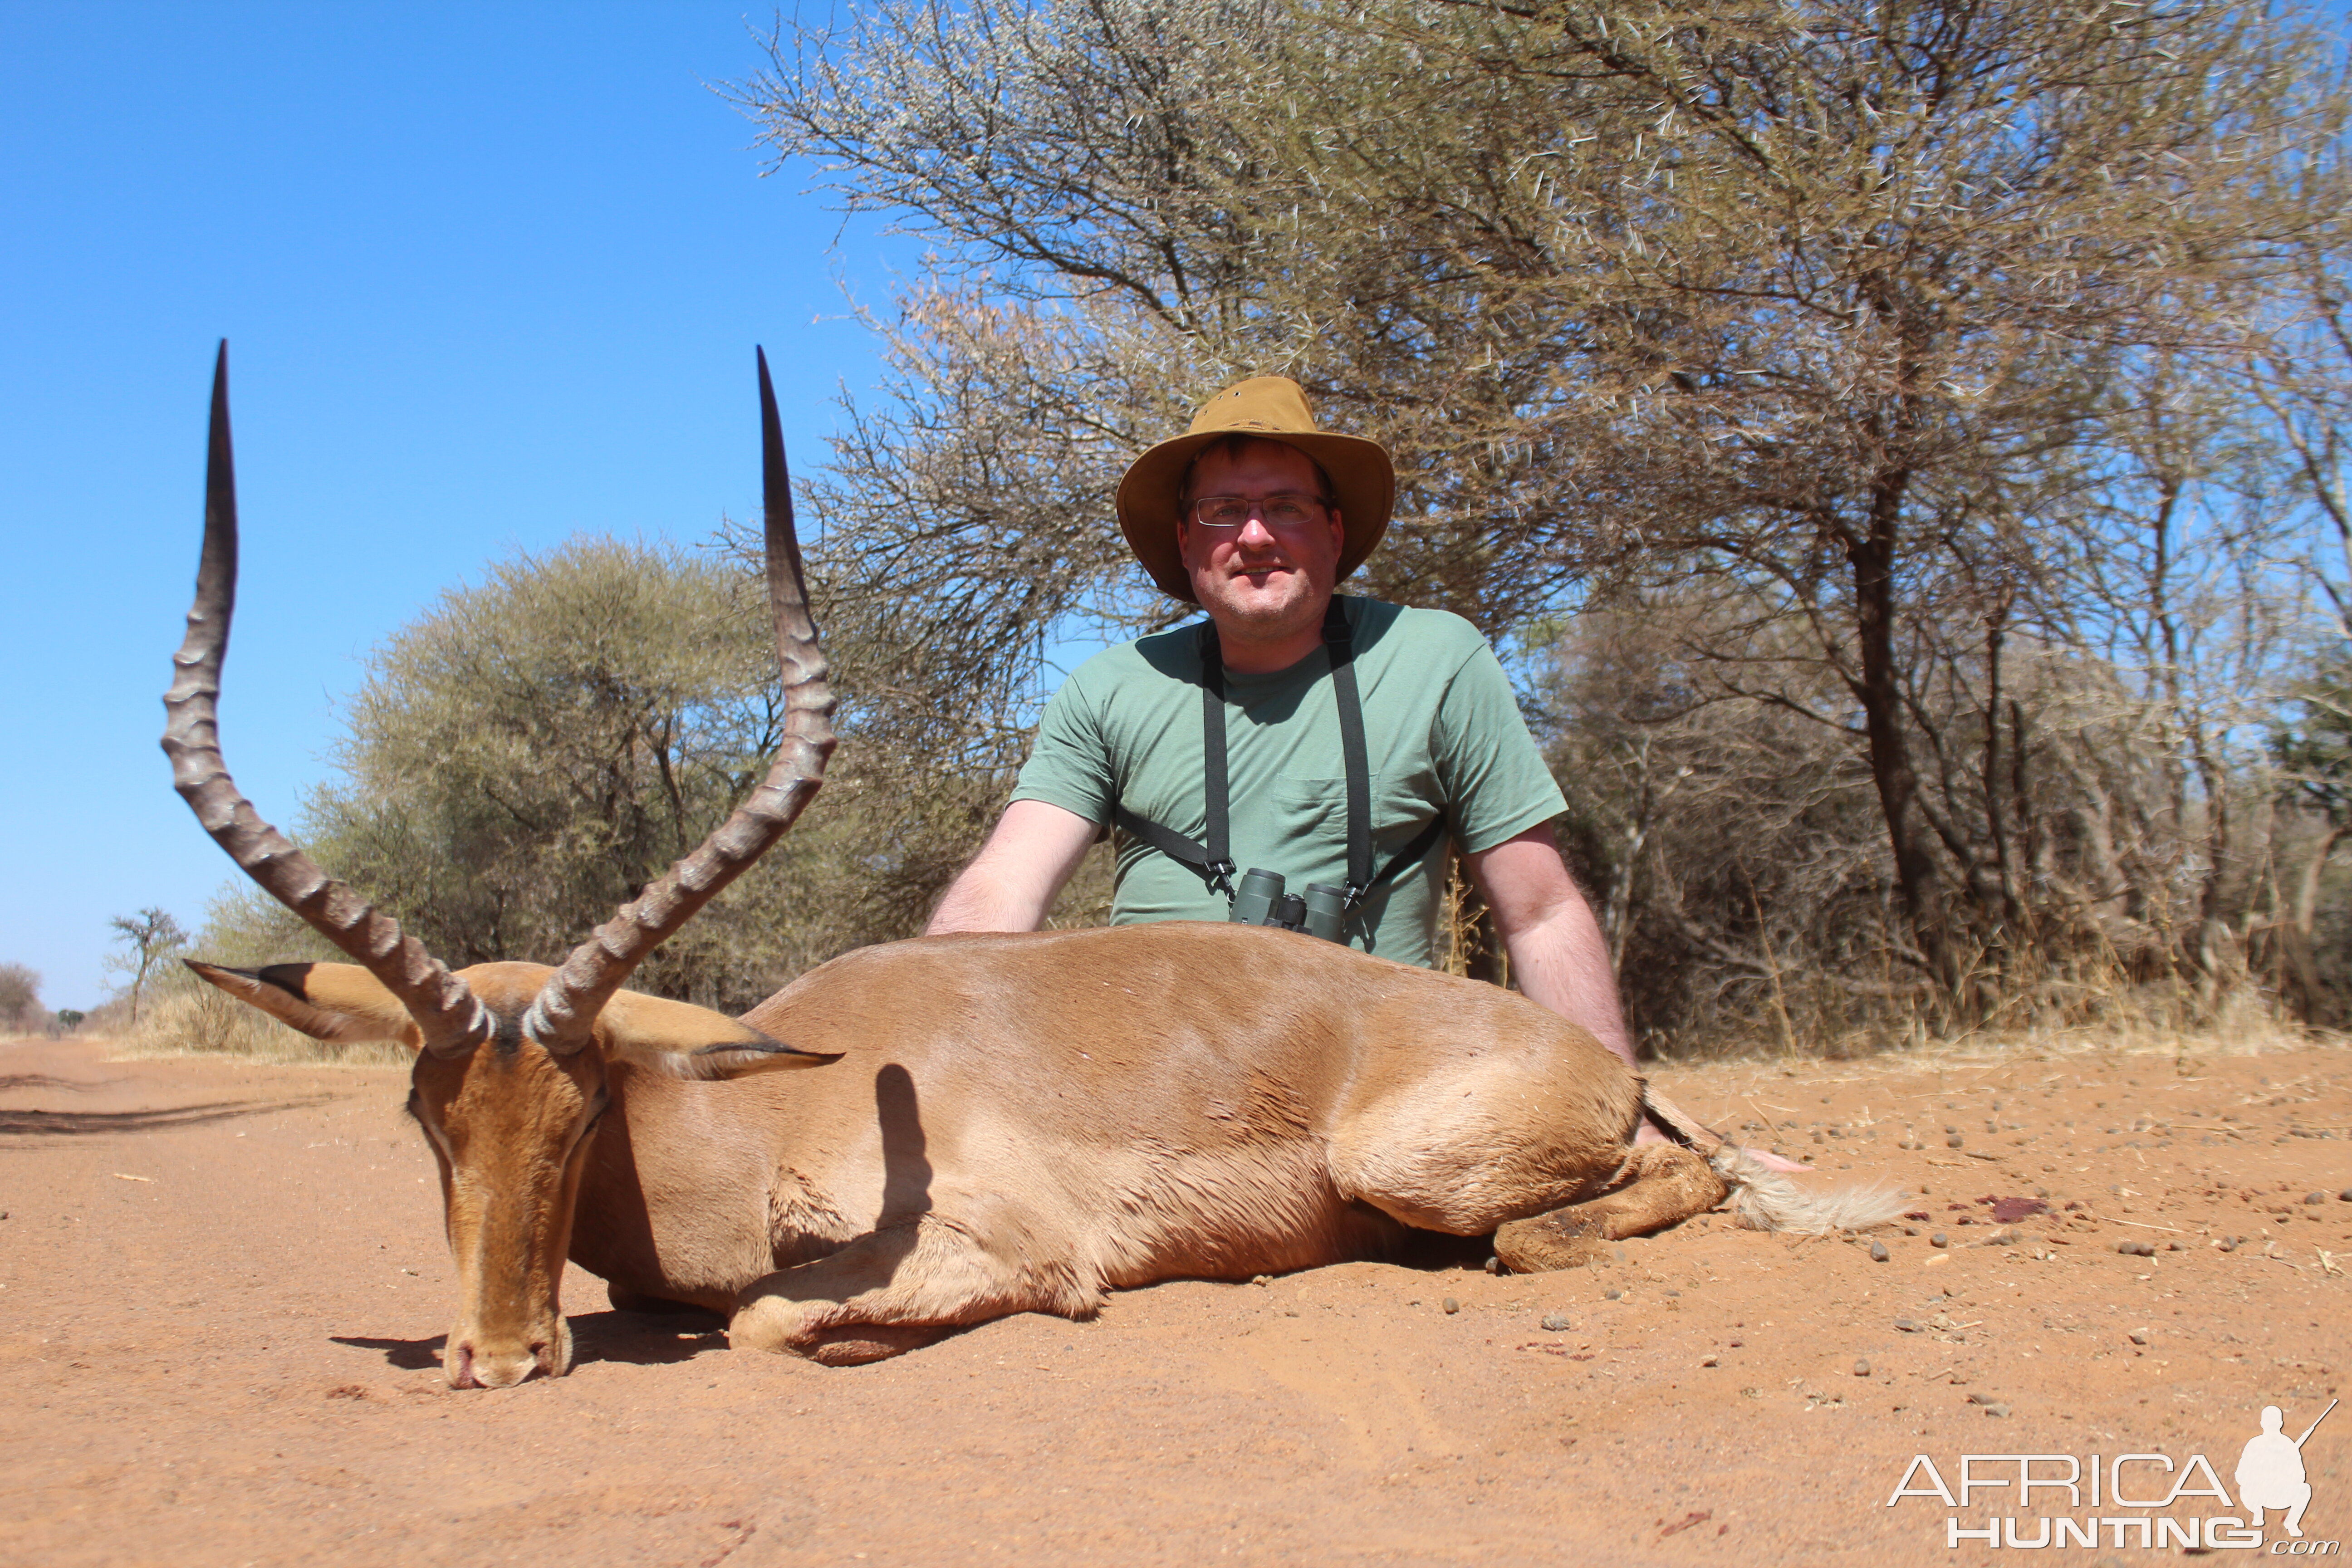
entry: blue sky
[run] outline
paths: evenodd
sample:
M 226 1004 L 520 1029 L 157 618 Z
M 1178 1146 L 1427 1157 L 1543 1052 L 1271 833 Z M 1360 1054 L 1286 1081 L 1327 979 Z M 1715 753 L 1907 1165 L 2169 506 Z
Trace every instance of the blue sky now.
M 758 70 L 769 14 L 735 5 L 36 5 L 0 1 L 0 472 L 7 476 L 0 693 L 0 957 L 41 970 L 48 1005 L 88 1007 L 106 994 L 107 917 L 152 903 L 194 925 L 230 868 L 173 793 L 156 737 L 198 546 L 206 381 L 215 340 L 230 339 L 245 563 L 222 716 L 229 761 L 265 816 L 289 826 L 336 736 L 335 707 L 370 647 L 489 560 L 585 531 L 693 540 L 758 505 L 752 344 L 767 345 L 797 466 L 818 461 L 837 385 L 865 388 L 877 367 L 839 285 L 880 302 L 911 249 L 841 226 L 793 173 L 768 175 L 751 125 L 710 89 Z

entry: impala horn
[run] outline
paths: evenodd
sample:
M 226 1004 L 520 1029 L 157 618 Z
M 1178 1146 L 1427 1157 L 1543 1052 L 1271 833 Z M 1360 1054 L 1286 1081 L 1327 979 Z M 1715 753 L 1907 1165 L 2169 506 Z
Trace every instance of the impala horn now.
M 711 836 L 575 949 L 546 984 L 522 1022 L 525 1033 L 552 1053 L 568 1054 L 587 1044 L 595 1016 L 644 958 L 781 838 L 817 791 L 835 740 L 831 721 L 835 703 L 827 683 L 827 668 L 809 610 L 778 413 L 763 351 L 756 351 L 761 412 L 766 581 L 778 657 L 785 685 L 786 720 L 779 750 L 766 778 Z
M 228 408 L 226 342 L 221 341 L 212 388 L 204 538 L 194 595 L 172 687 L 163 699 L 168 719 L 161 744 L 173 763 L 175 787 L 210 835 L 247 875 L 373 975 L 395 995 L 422 1030 L 424 1049 L 452 1057 L 479 1045 L 491 1033 L 488 1015 L 463 981 L 347 885 L 328 876 L 299 848 L 260 817 L 226 770 L 218 740 L 217 704 L 233 612 L 237 565 L 237 522 Z

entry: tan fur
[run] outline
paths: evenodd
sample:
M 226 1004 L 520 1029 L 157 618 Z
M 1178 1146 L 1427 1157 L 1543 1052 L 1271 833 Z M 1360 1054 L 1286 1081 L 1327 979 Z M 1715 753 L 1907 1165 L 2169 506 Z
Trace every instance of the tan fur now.
M 463 1300 L 449 1354 L 452 1382 L 499 1383 L 569 1364 L 555 1289 L 565 1252 L 627 1301 L 692 1303 L 730 1312 L 733 1342 L 844 1364 L 895 1354 L 963 1325 L 1024 1310 L 1090 1317 L 1106 1290 L 1181 1277 L 1236 1279 L 1391 1253 L 1412 1227 L 1477 1237 L 1550 1210 L 1611 1236 L 1666 1225 L 1720 1201 L 1727 1184 L 1685 1149 L 1632 1145 L 1644 1095 L 1640 1080 L 1587 1033 L 1514 994 L 1261 927 L 1169 922 L 1056 933 L 947 936 L 859 950 L 812 972 L 739 1020 L 624 993 L 598 1025 L 600 1049 L 551 1057 L 517 1028 L 547 972 L 535 964 L 483 964 L 463 977 L 499 1025 L 494 1042 L 457 1060 L 419 1056 L 413 1103 L 440 1157 Z M 350 1028 L 379 1016 L 364 971 L 320 964 L 296 974 L 202 973 L 300 1027 Z M 679 1057 L 745 1041 L 711 1082 L 679 1074 Z M 837 1059 L 815 1071 L 774 1074 L 778 1046 Z

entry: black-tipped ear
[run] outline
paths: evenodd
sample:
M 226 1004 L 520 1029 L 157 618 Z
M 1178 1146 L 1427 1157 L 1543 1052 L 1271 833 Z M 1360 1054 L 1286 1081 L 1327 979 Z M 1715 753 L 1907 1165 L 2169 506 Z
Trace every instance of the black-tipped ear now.
M 615 994 L 598 1016 L 595 1028 L 608 1057 L 685 1079 L 715 1079 L 791 1068 L 823 1066 L 839 1056 L 798 1050 L 727 1016 L 694 1005 L 624 991 Z
M 397 999 L 367 970 L 352 963 L 284 963 L 248 972 L 184 959 L 184 966 L 210 984 L 310 1037 L 336 1043 L 383 1040 L 420 1048 L 422 1033 Z
M 822 1053 L 804 1050 L 763 1037 L 758 1041 L 730 1042 L 709 1045 L 674 1059 L 677 1065 L 670 1068 L 679 1076 L 696 1079 L 730 1079 L 761 1073 L 824 1066 L 841 1059 L 844 1053 Z

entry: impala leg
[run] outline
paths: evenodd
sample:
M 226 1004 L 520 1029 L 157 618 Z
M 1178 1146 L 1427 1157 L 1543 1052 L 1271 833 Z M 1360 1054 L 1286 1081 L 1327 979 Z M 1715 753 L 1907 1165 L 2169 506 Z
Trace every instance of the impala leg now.
M 1600 1255 L 1606 1243 L 1632 1236 L 1647 1235 L 1714 1207 L 1728 1195 L 1728 1186 L 1700 1154 L 1676 1143 L 1637 1145 L 1610 1188 L 1599 1196 L 1503 1226 L 1496 1233 L 1496 1256 L 1515 1272 L 1538 1272 L 1582 1265 Z
M 963 1231 L 932 1215 L 870 1233 L 826 1258 L 762 1277 L 740 1291 L 728 1333 L 732 1346 L 795 1353 L 831 1366 L 878 1361 L 932 1342 L 960 1326 L 1023 1310 L 1047 1310 L 1075 1316 L 1091 1313 L 1092 1295 L 1074 1289 L 1045 1289 Z

